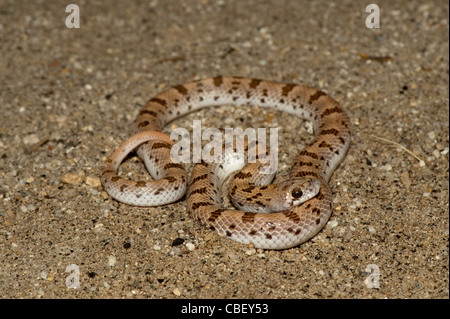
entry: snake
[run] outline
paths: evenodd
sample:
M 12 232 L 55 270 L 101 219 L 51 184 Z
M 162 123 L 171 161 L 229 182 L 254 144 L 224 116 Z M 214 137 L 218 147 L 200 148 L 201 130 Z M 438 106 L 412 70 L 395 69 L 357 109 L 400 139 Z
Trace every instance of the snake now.
M 187 193 L 187 210 L 191 218 L 221 235 L 242 243 L 252 245 L 256 248 L 280 250 L 295 247 L 314 237 L 327 223 L 332 213 L 333 197 L 329 182 L 333 173 L 346 156 L 351 140 L 350 119 L 338 102 L 321 90 L 305 85 L 269 81 L 253 78 L 217 76 L 174 86 L 158 94 L 147 102 L 139 112 L 134 122 L 131 136 L 120 145 L 105 161 L 105 168 L 101 174 L 101 182 L 107 193 L 116 200 L 129 205 L 142 206 L 156 206 L 169 204 L 178 201 Z M 172 160 L 170 152 L 175 142 L 161 130 L 170 122 L 187 114 L 203 108 L 223 105 L 273 108 L 312 122 L 314 131 L 314 139 L 296 155 L 287 180 L 276 184 L 270 184 L 271 179 L 256 172 L 261 165 L 257 163 L 237 165 L 202 161 L 194 165 L 189 179 L 183 164 Z M 124 159 L 133 151 L 141 158 L 153 179 L 149 181 L 133 181 L 118 175 L 118 169 Z M 229 189 L 235 208 L 226 208 L 223 204 L 222 186 L 230 172 L 235 173 Z

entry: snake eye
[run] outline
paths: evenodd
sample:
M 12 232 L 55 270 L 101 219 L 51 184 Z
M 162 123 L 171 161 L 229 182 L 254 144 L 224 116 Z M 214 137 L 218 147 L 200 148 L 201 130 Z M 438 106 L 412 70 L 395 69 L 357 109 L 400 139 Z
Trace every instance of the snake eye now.
M 294 188 L 291 193 L 294 198 L 299 198 L 303 195 L 303 191 L 299 188 Z

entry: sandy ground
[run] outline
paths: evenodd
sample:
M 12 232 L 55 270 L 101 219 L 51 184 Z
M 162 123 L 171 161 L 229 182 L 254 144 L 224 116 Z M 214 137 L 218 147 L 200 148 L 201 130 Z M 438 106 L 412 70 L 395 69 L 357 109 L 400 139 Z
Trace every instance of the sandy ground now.
M 229 1 L 221 0 L 181 1 L 77 1 L 81 11 L 80 29 L 66 29 L 65 1 L 0 1 L 0 298 L 449 298 L 449 119 L 449 7 L 447 1 L 376 1 L 381 11 L 381 29 L 368 29 L 365 23 L 367 1 Z M 306 84 L 326 91 L 340 102 L 351 117 L 353 140 L 349 153 L 330 181 L 335 197 L 331 221 L 316 237 L 300 246 L 282 251 L 259 250 L 221 237 L 192 221 L 187 214 L 184 201 L 160 208 L 136 208 L 113 201 L 98 183 L 106 156 L 130 134 L 130 126 L 140 107 L 152 96 L 173 85 L 216 75 L 235 75 Z M 189 128 L 194 119 L 202 119 L 204 127 L 267 126 L 279 128 L 281 148 L 280 168 L 286 172 L 295 153 L 311 140 L 305 122 L 275 111 L 223 107 L 194 113 L 172 124 Z M 146 174 L 135 157 L 122 165 L 122 173 L 137 179 Z

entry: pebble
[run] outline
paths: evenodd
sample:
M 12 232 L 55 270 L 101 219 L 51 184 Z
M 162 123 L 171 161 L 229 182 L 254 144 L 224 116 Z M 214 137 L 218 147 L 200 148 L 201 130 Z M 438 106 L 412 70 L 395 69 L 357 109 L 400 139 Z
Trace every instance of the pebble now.
M 256 249 L 255 248 L 251 248 L 247 250 L 244 252 L 248 255 L 254 255 L 256 253 Z
M 195 250 L 196 247 L 195 246 L 193 243 L 187 243 L 185 244 L 188 250 L 191 251 Z
M 114 255 L 110 255 L 109 257 L 108 255 L 108 265 L 112 267 L 116 264 L 117 260 L 115 256 Z
M 67 184 L 76 185 L 80 183 L 82 179 L 79 175 L 71 173 L 67 173 L 61 178 L 62 182 L 66 183 Z
M 100 187 L 101 185 L 101 181 L 98 177 L 88 176 L 87 176 L 85 180 L 85 183 L 90 186 L 93 187 Z
M 30 134 L 23 138 L 23 140 L 22 140 L 25 145 L 32 145 L 38 143 L 40 139 L 39 138 L 36 134 Z
M 338 225 L 338 221 L 336 220 L 332 220 L 328 223 L 329 227 L 334 228 Z
M 179 288 L 175 288 L 172 292 L 177 296 L 181 296 L 181 290 Z

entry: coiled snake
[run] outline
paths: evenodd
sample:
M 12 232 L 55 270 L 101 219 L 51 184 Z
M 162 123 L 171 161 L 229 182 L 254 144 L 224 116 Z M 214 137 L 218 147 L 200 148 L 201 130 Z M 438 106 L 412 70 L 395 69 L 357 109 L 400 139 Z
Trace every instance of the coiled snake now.
M 332 212 L 332 195 L 328 182 L 333 172 L 344 158 L 350 144 L 349 120 L 345 112 L 337 102 L 323 92 L 314 88 L 293 84 L 279 83 L 256 79 L 218 76 L 173 87 L 151 99 L 140 111 L 134 123 L 134 135 L 124 142 L 106 161 L 106 167 L 101 176 L 101 181 L 108 194 L 117 200 L 131 205 L 154 206 L 175 202 L 185 194 L 187 187 L 187 175 L 182 165 L 171 161 L 170 150 L 173 143 L 168 136 L 160 131 L 169 122 L 190 112 L 206 107 L 224 105 L 247 105 L 263 107 L 272 107 L 311 121 L 314 125 L 315 139 L 299 153 L 292 167 L 289 180 L 280 184 L 266 185 L 268 179 L 261 181 L 254 164 L 245 166 L 235 176 L 230 191 L 234 202 L 239 209 L 226 209 L 222 207 L 221 185 L 230 169 L 221 164 L 202 162 L 194 166 L 189 183 L 188 212 L 193 219 L 225 236 L 243 243 L 252 243 L 256 248 L 273 249 L 284 249 L 298 245 L 311 238 L 324 227 Z M 130 181 L 117 175 L 117 170 L 124 157 L 135 149 L 155 181 Z M 276 211 L 269 214 L 265 208 Z

